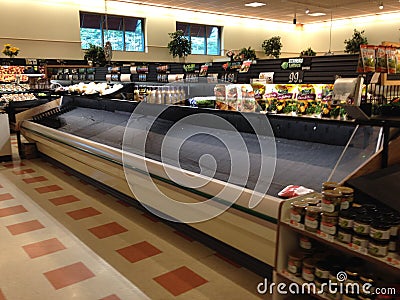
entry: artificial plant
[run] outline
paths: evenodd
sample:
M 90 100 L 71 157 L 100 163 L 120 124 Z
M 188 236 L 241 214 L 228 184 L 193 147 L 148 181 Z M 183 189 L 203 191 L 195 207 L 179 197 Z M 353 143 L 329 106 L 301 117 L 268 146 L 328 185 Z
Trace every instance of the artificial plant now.
M 282 45 L 280 36 L 274 36 L 269 39 L 264 40 L 262 44 L 262 48 L 263 48 L 266 55 L 276 57 L 274 58 L 279 58 L 281 51 Z
M 309 47 L 308 49 L 301 51 L 300 56 L 316 56 L 316 52 L 311 49 L 313 48 Z
M 360 45 L 369 43 L 368 42 L 367 38 L 364 34 L 365 32 L 364 30 L 360 31 L 357 31 L 355 28 L 352 36 L 350 39 L 346 39 L 344 42 L 345 44 L 345 48 L 344 52 L 352 54 L 359 53 L 360 51 Z
M 177 31 L 170 33 L 168 33 L 171 39 L 167 46 L 169 50 L 169 53 L 174 57 L 178 56 L 179 58 L 185 57 L 190 54 L 191 54 L 191 45 L 192 47 L 191 41 L 190 41 L 184 36 L 184 32 L 181 30 L 177 30 Z
M 255 60 L 257 58 L 255 50 L 250 47 L 246 48 L 241 48 L 238 54 L 238 58 L 239 56 L 240 60 Z
M 105 53 L 103 48 L 102 47 L 91 44 L 89 44 L 89 48 L 84 51 L 85 54 L 84 57 L 87 61 L 92 61 L 93 65 L 105 66 L 106 64 Z

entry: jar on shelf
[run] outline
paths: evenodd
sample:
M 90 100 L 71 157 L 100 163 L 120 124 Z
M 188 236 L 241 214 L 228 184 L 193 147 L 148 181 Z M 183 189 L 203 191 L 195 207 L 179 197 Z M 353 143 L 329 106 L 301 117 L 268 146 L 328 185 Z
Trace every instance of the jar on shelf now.
M 317 206 L 321 203 L 321 199 L 317 197 L 308 197 L 310 198 L 305 198 L 304 201 L 306 203 L 310 206 Z
M 389 245 L 389 240 L 385 241 L 379 241 L 371 238 L 368 244 L 368 253 L 371 255 L 378 257 L 386 257 L 388 253 Z
M 354 221 L 357 215 L 353 209 L 350 209 L 346 210 L 340 211 L 338 222 L 338 226 L 343 229 L 345 229 L 352 230 Z
M 316 289 L 317 292 L 320 293 L 320 291 L 324 290 L 325 292 L 325 288 L 328 284 L 328 279 L 326 279 L 315 277 L 314 281 Z
M 365 297 L 367 297 L 366 299 L 374 293 L 375 289 L 374 287 L 375 283 L 374 276 L 371 274 L 360 274 L 359 279 L 360 290 L 360 294 Z
M 396 237 L 391 237 L 389 241 L 388 250 L 388 252 L 396 253 L 398 250 L 398 238 Z
M 329 262 L 324 260 L 320 261 L 319 260 L 315 266 L 315 273 L 314 273 L 316 278 L 327 280 L 329 279 L 329 275 L 330 271 L 329 271 L 331 266 Z
M 355 266 L 350 266 L 345 269 L 346 276 L 347 274 L 347 280 L 346 278 L 345 284 L 351 284 L 355 283 L 358 284 L 359 282 L 359 268 Z
M 331 235 L 336 235 L 337 231 L 337 229 L 338 217 L 334 216 L 332 216 L 328 213 L 323 212 L 322 211 L 321 216 L 320 230 L 325 233 Z
M 297 251 L 290 254 L 289 254 L 288 258 L 288 262 L 287 271 L 296 276 L 300 276 L 301 274 L 302 268 L 302 264 L 304 257 L 304 256 L 301 252 Z
M 369 239 L 367 235 L 352 234 L 354 235 L 352 235 L 351 243 L 360 247 L 363 248 L 367 249 L 369 243 Z
M 315 274 L 315 270 L 316 260 L 313 258 L 307 258 L 303 260 L 302 273 L 302 279 L 308 282 L 310 282 L 314 281 L 315 277 L 314 272 Z
M 370 224 L 371 224 L 373 219 L 372 218 L 370 215 L 366 214 L 360 214 L 362 215 L 357 215 L 354 221 L 353 226 L 353 230 L 356 234 L 361 235 L 369 235 L 370 229 Z
M 290 216 L 290 220 L 299 223 L 304 223 L 304 218 L 306 210 L 305 209 L 307 208 L 308 204 L 302 201 L 294 201 L 291 205 Z
M 305 229 L 308 231 L 313 232 L 317 232 L 317 231 L 319 227 L 320 215 L 321 211 L 321 207 L 313 206 L 307 206 L 306 209 L 306 214 L 304 223 L 305 225 Z
M 353 232 L 352 229 L 348 229 L 338 228 L 338 232 L 336 238 L 339 242 L 347 244 L 351 243 L 352 239 Z
M 391 231 L 390 233 L 391 237 L 397 237 L 399 233 L 400 223 L 400 216 L 396 215 L 393 215 L 388 221 L 390 222 L 391 226 Z
M 326 190 L 322 192 L 323 196 L 321 204 L 322 210 L 323 212 L 330 213 L 336 215 L 339 213 L 341 204 L 341 193 L 338 191 L 330 190 Z
M 343 271 L 343 267 L 339 265 L 332 265 L 330 269 L 328 280 L 328 282 L 335 283 L 339 282 L 338 281 L 337 278 L 337 274 L 342 271 Z M 331 288 L 331 290 L 329 290 L 329 286 L 327 286 L 325 290 L 326 294 L 326 295 L 329 299 L 336 300 L 340 300 L 341 298 L 341 294 L 339 293 L 339 289 L 334 287 L 333 285 Z
M 327 182 L 323 182 L 322 185 L 322 191 L 329 190 L 333 190 L 338 187 L 340 186 L 338 182 L 335 182 L 329 181 Z
M 381 219 L 377 219 L 372 222 L 370 228 L 369 236 L 373 239 L 379 241 L 389 241 L 391 234 L 391 232 L 392 224 L 386 221 Z
M 313 240 L 306 236 L 301 235 L 299 239 L 299 244 L 300 248 L 306 251 L 311 251 L 313 248 Z
M 348 187 L 341 186 L 334 189 L 335 191 L 339 191 L 342 194 L 341 199 L 341 204 L 340 208 L 341 210 L 345 210 L 349 209 L 354 201 L 354 191 L 352 188 Z

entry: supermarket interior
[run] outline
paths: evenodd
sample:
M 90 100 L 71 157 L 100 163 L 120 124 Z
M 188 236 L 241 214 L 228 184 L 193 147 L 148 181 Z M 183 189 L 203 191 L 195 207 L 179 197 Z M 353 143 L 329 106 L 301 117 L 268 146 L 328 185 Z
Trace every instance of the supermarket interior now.
M 121 300 L 140 299 L 334 299 L 400 299 L 400 77 L 399 0 L 339 1 L 329 3 L 313 0 L 228 1 L 108 0 L 18 0 L 10 1 L 0 0 L 0 238 L 0 300 L 85 299 Z

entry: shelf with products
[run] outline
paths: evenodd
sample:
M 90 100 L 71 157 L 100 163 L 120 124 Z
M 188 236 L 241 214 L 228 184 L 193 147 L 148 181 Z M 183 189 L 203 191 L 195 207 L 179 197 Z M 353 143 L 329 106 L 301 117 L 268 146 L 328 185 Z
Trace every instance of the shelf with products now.
M 325 243 L 329 243 L 330 246 L 337 249 L 337 250 L 345 252 L 351 255 L 358 256 L 364 259 L 378 264 L 382 267 L 388 267 L 394 270 L 400 271 L 400 255 L 393 253 L 388 254 L 388 256 L 384 257 L 377 257 L 372 255 L 368 253 L 368 249 L 355 244 L 350 244 L 342 243 L 336 240 L 334 236 L 318 231 L 315 233 L 305 230 L 303 225 L 295 222 L 290 222 L 284 221 L 280 224 L 285 227 L 285 226 L 298 233 L 311 238 Z
M 338 216 L 329 221 L 325 219 L 321 221 L 314 219 L 310 212 L 316 211 L 324 217 L 324 212 L 321 207 L 326 208 L 325 196 L 315 193 L 288 200 L 281 205 L 278 232 L 278 243 L 276 257 L 276 268 L 274 272 L 274 283 L 284 280 L 300 284 L 304 282 L 313 282 L 317 285 L 322 282 L 326 282 L 328 277 L 320 278 L 321 270 L 328 271 L 333 280 L 338 272 L 344 272 L 349 276 L 349 267 L 357 269 L 358 279 L 362 281 L 366 274 L 376 274 L 375 283 L 380 286 L 396 286 L 400 279 L 400 257 L 398 233 L 400 221 L 398 212 L 386 207 L 378 207 L 366 204 L 362 206 L 354 205 L 355 210 L 351 208 L 340 210 Z M 382 224 L 372 222 L 369 228 L 369 234 L 364 235 L 365 241 L 370 244 L 362 246 L 364 241 L 358 238 L 368 222 L 362 223 L 360 208 L 376 211 L 374 215 L 385 215 L 385 219 L 391 222 L 386 224 L 381 218 Z M 359 215 L 353 220 L 353 213 L 357 208 Z M 327 299 L 322 295 L 316 295 L 311 296 L 320 299 Z M 285 299 L 279 295 L 274 295 L 274 299 Z M 341 233 L 346 232 L 353 236 L 352 238 Z M 328 222 L 332 221 L 334 225 L 330 228 Z M 309 208 L 304 215 L 301 211 Z M 356 261 L 360 265 L 355 268 Z M 357 245 L 361 241 L 361 246 Z M 322 202 L 318 203 L 323 198 Z
M 95 74 L 96 68 L 86 65 L 45 65 L 45 71 L 46 77 L 52 80 L 59 80 L 80 81 L 95 81 Z
M 297 284 L 299 286 L 303 286 L 301 285 L 309 283 L 296 276 L 292 274 L 286 270 L 282 270 L 281 272 L 275 274 L 282 277 L 290 282 Z M 315 299 L 319 299 L 324 300 L 328 299 L 332 300 L 332 299 L 328 297 L 325 293 L 321 292 L 319 292 L 319 288 L 317 291 L 317 288 L 314 294 L 313 292 L 313 296 Z

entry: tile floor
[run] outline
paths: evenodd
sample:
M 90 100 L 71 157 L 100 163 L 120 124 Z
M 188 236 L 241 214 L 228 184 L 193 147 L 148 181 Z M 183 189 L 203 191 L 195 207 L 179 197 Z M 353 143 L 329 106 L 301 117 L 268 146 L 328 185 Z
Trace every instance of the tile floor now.
M 155 218 L 96 188 L 41 159 L 19 161 L 17 154 L 17 146 L 13 137 L 14 162 L 0 164 L 0 300 L 87 299 L 163 299 L 260 299 L 255 289 L 262 278 L 188 237 L 172 229 Z

